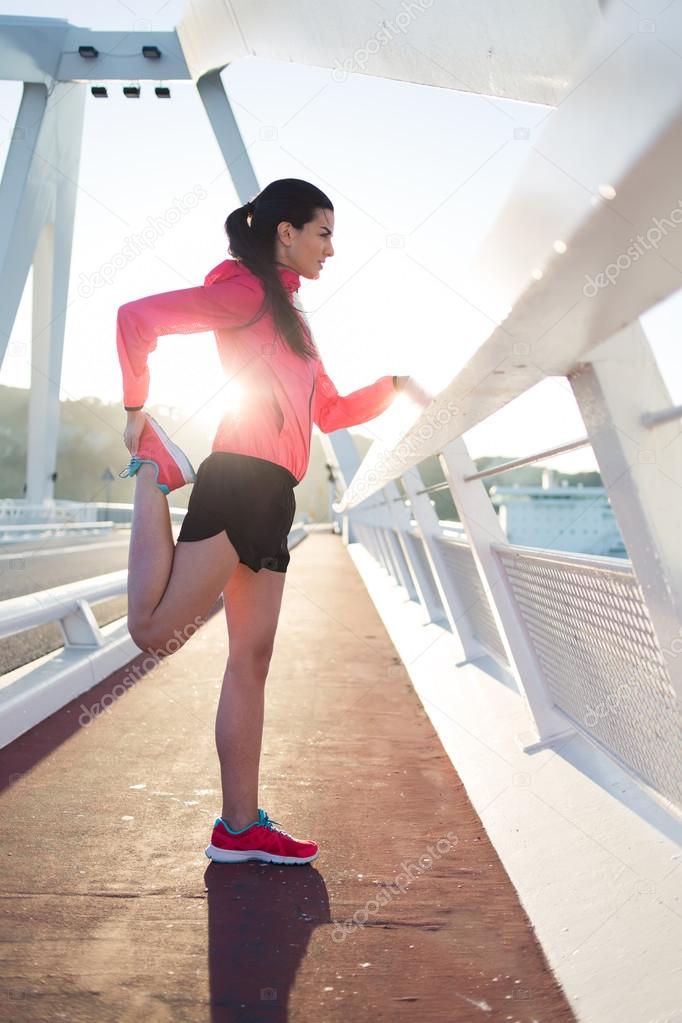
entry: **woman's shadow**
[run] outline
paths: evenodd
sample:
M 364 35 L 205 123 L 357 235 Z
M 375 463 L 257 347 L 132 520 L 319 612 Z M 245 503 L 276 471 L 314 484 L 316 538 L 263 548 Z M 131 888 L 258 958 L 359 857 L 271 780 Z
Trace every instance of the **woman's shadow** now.
M 289 992 L 308 945 L 311 934 L 317 926 L 331 922 L 326 883 L 313 865 L 280 865 L 249 861 L 241 864 L 209 864 L 205 874 L 205 883 L 208 893 L 208 958 L 211 1019 L 214 1023 L 255 1023 L 287 1020 Z

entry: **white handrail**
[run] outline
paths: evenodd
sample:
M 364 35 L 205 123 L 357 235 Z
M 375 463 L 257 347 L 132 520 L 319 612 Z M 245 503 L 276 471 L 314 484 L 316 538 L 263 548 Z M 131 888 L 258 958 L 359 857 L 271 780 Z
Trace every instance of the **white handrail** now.
M 76 581 L 22 596 L 10 598 L 0 603 L 0 638 L 5 638 L 27 630 L 59 620 L 70 614 L 80 612 L 83 600 L 92 603 L 123 594 L 126 590 L 127 570 L 120 570 L 84 580 Z

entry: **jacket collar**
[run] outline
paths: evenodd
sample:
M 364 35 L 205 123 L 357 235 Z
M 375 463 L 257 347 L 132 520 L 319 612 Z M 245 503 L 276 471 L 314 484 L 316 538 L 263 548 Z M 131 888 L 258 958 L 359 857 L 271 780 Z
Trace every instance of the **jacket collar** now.
M 211 270 L 204 279 L 204 285 L 206 286 L 242 275 L 255 276 L 241 261 L 233 259 L 226 259 Z M 280 264 L 276 264 L 280 279 L 288 293 L 297 292 L 300 285 L 300 275 L 291 268 Z

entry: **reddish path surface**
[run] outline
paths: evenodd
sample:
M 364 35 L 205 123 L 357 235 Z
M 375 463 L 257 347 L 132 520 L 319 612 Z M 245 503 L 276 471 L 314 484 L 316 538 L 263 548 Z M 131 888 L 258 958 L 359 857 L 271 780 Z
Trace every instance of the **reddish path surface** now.
M 87 726 L 77 720 L 128 674 L 125 668 L 2 751 L 2 865 L 2 1020 L 119 1023 L 175 1021 L 409 1021 L 563 1023 L 574 1019 L 509 880 L 427 716 L 339 537 L 314 533 L 293 551 L 267 690 L 260 803 L 291 834 L 317 839 L 323 852 L 314 864 L 295 868 L 261 864 L 213 865 L 204 856 L 214 816 L 220 812 L 219 779 L 213 734 L 215 705 L 228 651 L 223 609 L 180 650 L 156 666 Z

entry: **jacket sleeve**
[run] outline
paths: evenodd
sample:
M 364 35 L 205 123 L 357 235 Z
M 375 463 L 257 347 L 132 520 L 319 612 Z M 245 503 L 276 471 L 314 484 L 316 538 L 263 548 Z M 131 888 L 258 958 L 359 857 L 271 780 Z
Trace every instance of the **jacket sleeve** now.
M 317 364 L 313 410 L 313 422 L 325 433 L 363 423 L 377 416 L 390 406 L 397 393 L 391 375 L 382 376 L 372 384 L 343 396 L 339 395 L 334 384 L 326 373 L 322 362 L 318 360 Z
M 227 281 L 157 294 L 129 302 L 119 307 L 117 317 L 117 351 L 123 377 L 123 405 L 138 406 L 145 404 L 149 389 L 148 354 L 156 349 L 158 336 L 170 334 L 186 334 L 235 327 L 249 320 L 260 304 L 260 297 L 253 288 L 237 281 Z

